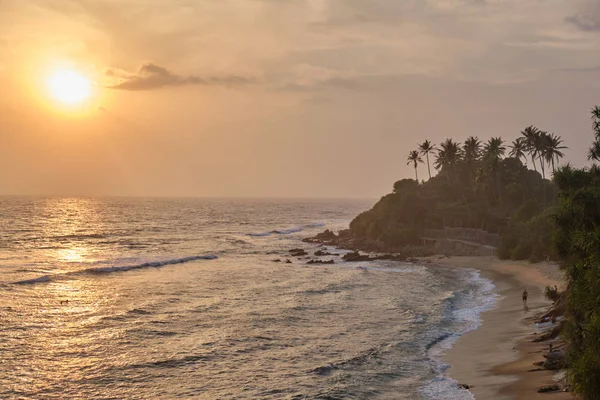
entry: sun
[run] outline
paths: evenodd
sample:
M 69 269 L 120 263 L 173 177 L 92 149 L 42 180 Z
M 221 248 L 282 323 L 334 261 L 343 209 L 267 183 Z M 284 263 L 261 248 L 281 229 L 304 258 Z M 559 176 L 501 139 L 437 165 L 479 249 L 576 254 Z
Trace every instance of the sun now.
M 91 96 L 92 88 L 92 84 L 89 79 L 77 71 L 70 69 L 61 69 L 52 72 L 47 79 L 46 83 L 50 96 L 55 100 L 66 105 L 72 105 L 70 106 L 81 104 Z

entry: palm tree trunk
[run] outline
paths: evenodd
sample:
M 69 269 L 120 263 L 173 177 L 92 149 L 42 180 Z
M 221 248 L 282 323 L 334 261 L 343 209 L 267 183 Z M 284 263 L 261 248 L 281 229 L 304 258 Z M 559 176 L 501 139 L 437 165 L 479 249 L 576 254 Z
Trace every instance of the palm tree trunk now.
M 418 184 L 419 181 L 418 178 L 417 167 L 416 163 L 414 167 L 415 171 L 415 178 Z
M 532 163 L 534 167 L 534 171 L 538 172 L 537 171 L 535 160 L 533 153 L 531 156 L 532 160 Z
M 426 154 L 427 161 L 428 171 L 429 179 L 431 179 L 430 166 L 429 158 L 428 155 L 428 151 Z
M 542 173 L 543 179 L 545 179 L 545 172 L 544 163 L 541 155 L 539 156 L 540 162 Z

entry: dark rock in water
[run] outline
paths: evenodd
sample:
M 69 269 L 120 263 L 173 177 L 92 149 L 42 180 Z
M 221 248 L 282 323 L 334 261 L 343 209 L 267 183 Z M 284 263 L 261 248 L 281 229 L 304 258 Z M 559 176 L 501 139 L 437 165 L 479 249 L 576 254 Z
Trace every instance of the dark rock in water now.
M 350 253 L 347 253 L 341 258 L 345 261 L 353 262 L 356 261 L 371 261 L 372 259 L 370 256 L 366 255 L 362 255 L 358 252 L 354 252 Z
M 326 240 L 335 239 L 336 237 L 335 233 L 328 229 L 325 230 L 325 231 L 316 235 L 315 238 L 319 240 Z
M 458 384 L 459 388 L 468 390 L 472 388 L 474 387 L 472 385 L 464 384 Z
M 540 388 L 537 392 L 540 393 L 544 393 L 558 391 L 560 390 L 560 387 L 557 385 L 551 385 Z
M 378 256 L 372 258 L 372 260 L 381 260 L 400 261 L 406 261 L 406 257 L 402 255 L 398 254 L 386 254 Z
M 285 263 L 290 264 L 293 262 L 289 259 L 286 259 Z
M 329 261 L 320 260 L 316 259 L 318 260 L 311 260 L 306 264 L 333 264 L 335 263 L 334 260 L 327 260 Z
M 330 253 L 326 251 L 320 250 L 319 250 L 314 253 L 315 256 L 336 256 L 340 254 L 338 254 Z
M 277 263 L 282 261 L 279 259 L 275 259 L 270 261 L 275 262 Z
M 303 256 L 308 254 L 304 249 L 296 248 L 294 249 L 289 250 L 289 253 L 292 255 L 290 256 L 296 257 Z

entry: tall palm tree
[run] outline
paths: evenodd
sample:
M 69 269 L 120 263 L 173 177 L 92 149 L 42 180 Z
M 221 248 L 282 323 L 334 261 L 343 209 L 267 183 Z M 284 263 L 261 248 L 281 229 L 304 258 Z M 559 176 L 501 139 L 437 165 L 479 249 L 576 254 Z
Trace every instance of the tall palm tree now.
M 419 162 L 423 164 L 423 161 L 418 151 L 414 150 L 410 152 L 409 153 L 407 160 L 407 165 L 413 163 L 415 171 L 415 176 L 417 183 L 418 181 L 418 176 L 417 167 Z
M 434 152 L 436 150 L 435 145 L 436 144 L 432 144 L 429 140 L 425 140 L 422 144 L 419 145 L 419 151 L 421 155 L 425 155 L 426 156 L 427 164 L 428 169 L 429 179 L 431 179 L 430 164 L 429 158 L 429 154 Z
M 535 171 L 537 171 L 535 161 L 538 155 L 535 144 L 539 137 L 540 133 L 539 129 L 533 126 L 530 126 L 521 131 L 521 136 L 522 134 L 525 144 L 526 150 L 530 157 L 531 157 L 533 166 Z
M 440 149 L 438 149 L 434 163 L 435 169 L 441 169 L 447 166 L 455 166 L 457 162 L 461 159 L 461 150 L 458 144 L 451 139 L 447 139 L 442 143 L 440 145 Z
M 488 140 L 488 141 L 484 146 L 483 155 L 484 159 L 488 159 L 494 161 L 498 161 L 504 156 L 506 149 L 504 142 L 501 137 L 495 137 L 497 138 L 492 138 Z
M 535 150 L 535 154 L 537 154 L 540 163 L 542 174 L 543 179 L 545 179 L 545 164 L 546 156 L 550 143 L 550 138 L 547 132 L 543 131 L 539 131 L 535 138 L 534 144 Z
M 463 149 L 464 157 L 465 161 L 469 162 L 469 163 L 478 159 L 480 155 L 481 149 L 481 141 L 476 137 L 471 136 L 467 139 L 466 139 L 463 145 Z
M 499 201 L 501 194 L 501 189 L 500 176 L 498 173 L 498 164 L 507 150 L 501 137 L 490 138 L 485 144 L 483 151 L 483 160 L 484 162 L 483 169 L 490 169 L 495 185 L 495 196 Z
M 509 144 L 510 150 L 509 156 L 520 160 L 522 157 L 525 161 L 525 165 L 527 163 L 527 159 L 526 155 L 527 147 L 526 142 L 524 137 L 519 137 L 513 141 L 511 145 L 510 146 Z
M 555 169 L 555 159 L 557 164 L 561 158 L 565 156 L 560 150 L 568 148 L 562 145 L 563 141 L 561 137 L 553 133 L 547 136 L 547 146 L 545 150 L 545 157 L 546 161 L 552 166 L 552 171 L 554 175 Z

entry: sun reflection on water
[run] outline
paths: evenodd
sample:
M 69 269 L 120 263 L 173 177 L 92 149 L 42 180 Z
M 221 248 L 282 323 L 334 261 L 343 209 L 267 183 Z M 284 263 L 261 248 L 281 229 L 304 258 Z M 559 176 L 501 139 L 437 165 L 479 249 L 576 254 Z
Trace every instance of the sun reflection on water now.
M 79 263 L 87 261 L 86 257 L 89 252 L 88 248 L 82 247 L 74 247 L 76 248 L 63 249 L 59 249 L 56 251 L 57 255 L 57 260 L 65 262 L 75 262 Z

